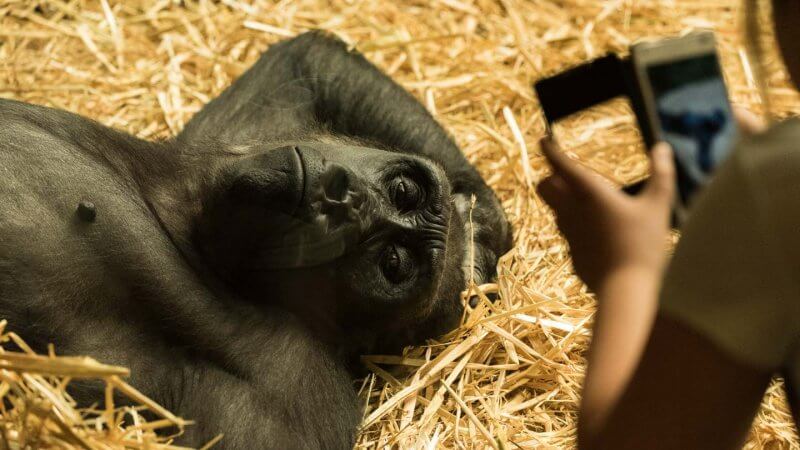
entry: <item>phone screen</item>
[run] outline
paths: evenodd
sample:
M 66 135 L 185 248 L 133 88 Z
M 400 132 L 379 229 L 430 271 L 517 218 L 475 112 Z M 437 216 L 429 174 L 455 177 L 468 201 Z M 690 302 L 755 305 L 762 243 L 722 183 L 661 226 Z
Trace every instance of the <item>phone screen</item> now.
M 661 133 L 660 138 L 671 144 L 675 155 L 680 200 L 684 205 L 688 204 L 694 192 L 705 183 L 716 166 L 725 160 L 732 148 L 738 134 L 716 54 L 712 53 L 650 66 L 646 70 L 653 92 L 655 106 Z

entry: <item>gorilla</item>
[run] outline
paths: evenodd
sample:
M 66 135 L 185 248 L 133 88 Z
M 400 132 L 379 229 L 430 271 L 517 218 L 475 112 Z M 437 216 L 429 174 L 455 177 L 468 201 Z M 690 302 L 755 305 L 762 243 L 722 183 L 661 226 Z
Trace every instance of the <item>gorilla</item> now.
M 360 353 L 394 351 L 442 334 L 458 325 L 463 309 L 459 294 L 466 286 L 469 248 L 474 243 L 474 278 L 479 283 L 493 279 L 498 257 L 510 248 L 510 228 L 497 199 L 444 130 L 411 95 L 341 41 L 324 32 L 310 32 L 272 46 L 236 82 L 197 113 L 178 136 L 162 142 L 148 142 L 67 112 L 0 98 L 0 315 L 40 352 L 52 341 L 61 354 L 87 355 L 132 369 L 130 383 L 175 413 L 196 421 L 177 442 L 184 445 L 200 445 L 222 431 L 221 449 L 273 449 L 352 448 L 361 414 L 353 385 Z M 102 385 L 84 381 L 73 388 L 74 398 L 85 405 L 102 398 Z M 477 198 L 471 230 L 467 221 L 473 194 Z
M 669 132 L 684 136 L 695 141 L 697 150 L 695 157 L 697 166 L 703 174 L 709 174 L 713 168 L 714 160 L 712 149 L 714 142 L 727 123 L 727 119 L 723 110 L 717 108 L 712 112 L 706 114 L 689 111 L 684 111 L 677 113 L 672 113 L 662 110 L 658 112 L 662 127 Z M 684 204 L 689 202 L 692 194 L 700 187 L 700 183 L 696 178 L 691 176 L 687 170 L 681 163 L 676 166 L 678 182 L 678 194 Z
M 685 136 L 694 140 L 697 144 L 697 162 L 700 169 L 706 174 L 710 172 L 713 164 L 711 151 L 714 140 L 725 125 L 727 121 L 724 111 L 716 108 L 711 114 L 702 114 L 690 111 L 673 114 L 663 110 L 659 110 L 659 118 L 664 129 L 671 132 Z

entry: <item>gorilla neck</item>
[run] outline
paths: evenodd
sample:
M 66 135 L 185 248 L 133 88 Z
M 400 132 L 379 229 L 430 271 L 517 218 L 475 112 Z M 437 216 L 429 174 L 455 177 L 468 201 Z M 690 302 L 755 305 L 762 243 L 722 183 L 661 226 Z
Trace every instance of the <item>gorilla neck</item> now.
M 173 141 L 154 145 L 154 147 L 146 157 L 128 158 L 128 169 L 135 181 L 144 201 L 173 243 L 191 266 L 197 269 L 204 268 L 191 242 L 191 235 L 194 224 L 201 211 L 203 198 L 213 187 L 214 175 L 227 159 L 236 158 L 232 154 L 203 147 L 199 148 L 189 147 Z

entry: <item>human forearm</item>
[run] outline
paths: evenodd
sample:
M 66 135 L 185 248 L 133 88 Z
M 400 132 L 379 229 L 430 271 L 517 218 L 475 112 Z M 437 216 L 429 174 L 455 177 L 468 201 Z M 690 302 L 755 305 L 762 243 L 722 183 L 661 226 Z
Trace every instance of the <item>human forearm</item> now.
M 618 270 L 611 274 L 597 290 L 598 310 L 595 319 L 592 342 L 589 350 L 587 374 L 584 383 L 580 415 L 579 434 L 583 443 L 591 441 L 593 436 L 600 432 L 606 420 L 624 391 L 635 370 L 650 332 L 657 308 L 658 291 L 660 284 L 660 273 L 649 268 L 630 267 Z
M 629 196 L 604 182 L 564 154 L 551 139 L 543 139 L 541 149 L 553 168 L 553 174 L 539 184 L 538 191 L 555 212 L 558 226 L 569 242 L 575 271 L 598 295 L 598 307 L 584 388 L 578 437 L 590 437 L 597 434 L 622 394 L 637 365 L 651 328 L 656 307 L 660 278 L 666 259 L 664 240 L 669 231 L 669 220 L 675 185 L 673 161 L 670 148 L 665 144 L 657 144 L 650 153 L 652 160 L 652 174 L 645 188 L 637 196 Z

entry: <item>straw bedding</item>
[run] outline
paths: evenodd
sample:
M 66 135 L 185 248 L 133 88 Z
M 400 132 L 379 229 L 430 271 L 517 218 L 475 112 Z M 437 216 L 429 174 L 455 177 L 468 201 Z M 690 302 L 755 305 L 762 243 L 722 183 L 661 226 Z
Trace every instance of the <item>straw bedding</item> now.
M 649 36 L 671 35 L 697 28 L 712 28 L 718 33 L 726 75 L 734 103 L 760 109 L 739 38 L 738 0 L 637 1 L 547 0 L 287 0 L 274 2 L 157 0 L 110 3 L 105 0 L 0 0 L 0 96 L 67 109 L 146 138 L 166 138 L 180 129 L 190 116 L 248 67 L 269 44 L 313 27 L 335 32 L 415 94 L 455 137 L 464 151 L 497 192 L 515 228 L 516 248 L 501 260 L 499 284 L 474 287 L 477 292 L 499 292 L 500 300 L 493 304 L 483 300 L 466 318 L 464 327 L 427 347 L 409 349 L 404 356 L 364 356 L 373 373 L 358 384 L 366 410 L 358 448 L 411 447 L 444 448 L 569 448 L 575 445 L 576 414 L 594 305 L 593 297 L 572 273 L 564 240 L 558 235 L 551 214 L 531 188 L 548 172 L 536 144 L 543 133 L 543 120 L 529 84 L 536 79 L 608 51 L 624 51 L 633 40 Z M 647 165 L 631 113 L 624 101 L 614 101 L 579 115 L 556 130 L 563 145 L 599 171 L 622 183 L 645 177 Z M 747 448 L 799 448 L 780 381 L 769 389 L 747 443 Z M 783 116 L 800 112 L 800 101 L 790 88 L 780 63 L 772 53 L 767 72 L 774 111 Z M 0 393 L 32 407 L 58 409 L 27 390 L 8 390 L 23 374 L 14 365 L 0 369 Z M 22 432 L 17 416 L 6 410 L 0 420 L 4 436 Z M 43 432 L 58 433 L 58 428 L 45 427 Z

